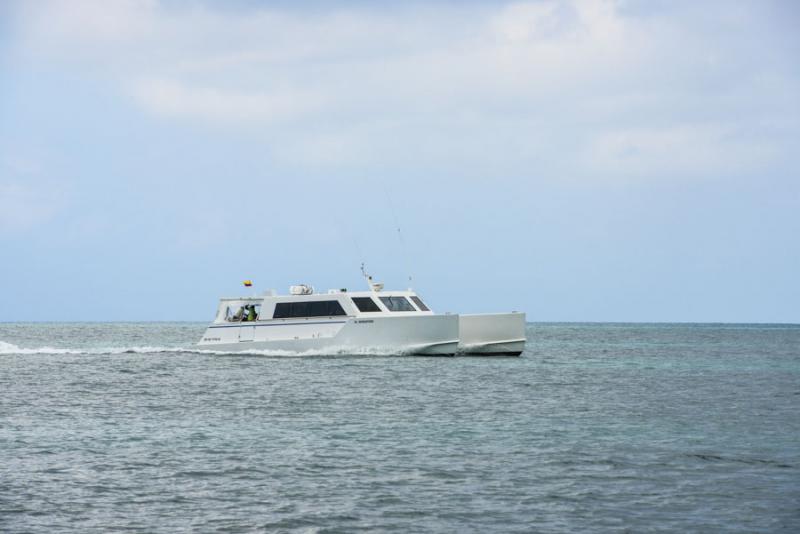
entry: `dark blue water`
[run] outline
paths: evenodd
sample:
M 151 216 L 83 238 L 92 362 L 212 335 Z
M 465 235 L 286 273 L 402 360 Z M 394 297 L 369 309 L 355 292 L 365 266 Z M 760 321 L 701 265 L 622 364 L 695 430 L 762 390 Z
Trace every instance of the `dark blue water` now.
M 0 530 L 12 532 L 201 531 L 373 532 L 800 531 L 800 326 L 530 324 L 527 349 L 521 358 L 317 357 L 300 358 L 198 354 L 189 349 L 205 327 L 197 324 L 132 324 L 0 325 Z

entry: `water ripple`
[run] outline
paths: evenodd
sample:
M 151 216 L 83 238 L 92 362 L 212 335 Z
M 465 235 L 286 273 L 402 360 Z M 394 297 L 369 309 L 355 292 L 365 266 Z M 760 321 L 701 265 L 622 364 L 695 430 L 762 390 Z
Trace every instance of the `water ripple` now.
M 190 348 L 204 324 L 54 325 L 3 325 L 0 329 L 0 531 L 19 532 L 443 532 L 708 531 L 759 532 L 800 530 L 800 414 L 796 403 L 800 373 L 800 328 L 717 325 L 529 325 L 527 350 L 521 358 L 411 358 L 242 356 L 201 353 Z

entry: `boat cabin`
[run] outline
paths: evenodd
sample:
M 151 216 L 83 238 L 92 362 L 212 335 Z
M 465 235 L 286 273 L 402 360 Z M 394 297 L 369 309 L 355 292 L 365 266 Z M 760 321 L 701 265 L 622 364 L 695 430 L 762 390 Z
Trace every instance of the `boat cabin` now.
M 387 314 L 424 315 L 433 315 L 433 311 L 413 291 L 371 291 L 349 292 L 345 290 L 331 290 L 323 294 L 315 294 L 311 286 L 292 286 L 290 294 L 286 295 L 267 294 L 262 296 L 230 298 L 221 299 L 214 323 L 233 323 L 275 321 L 293 319 L 348 317 L 374 317 Z M 304 290 L 295 290 L 299 287 Z

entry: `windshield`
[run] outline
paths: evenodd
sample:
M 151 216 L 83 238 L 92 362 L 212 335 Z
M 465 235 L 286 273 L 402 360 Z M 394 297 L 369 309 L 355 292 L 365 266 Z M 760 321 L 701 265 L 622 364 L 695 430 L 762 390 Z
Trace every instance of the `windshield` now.
M 405 297 L 399 296 L 393 297 L 380 297 L 380 299 L 389 310 L 390 311 L 395 312 L 416 311 L 409 301 Z

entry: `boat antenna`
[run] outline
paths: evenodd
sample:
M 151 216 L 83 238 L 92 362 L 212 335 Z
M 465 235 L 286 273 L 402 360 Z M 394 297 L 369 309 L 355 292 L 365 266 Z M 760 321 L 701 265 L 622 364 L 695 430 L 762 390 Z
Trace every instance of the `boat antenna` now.
M 394 225 L 396 229 L 406 270 L 408 276 L 409 290 L 412 290 L 413 282 L 413 277 L 411 273 L 410 263 L 408 257 L 398 217 L 393 203 L 391 197 L 385 184 L 381 181 L 382 188 L 387 199 L 393 219 Z

